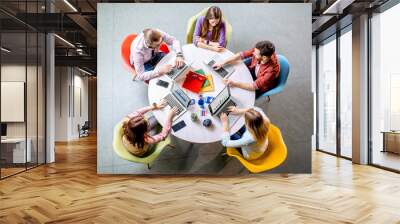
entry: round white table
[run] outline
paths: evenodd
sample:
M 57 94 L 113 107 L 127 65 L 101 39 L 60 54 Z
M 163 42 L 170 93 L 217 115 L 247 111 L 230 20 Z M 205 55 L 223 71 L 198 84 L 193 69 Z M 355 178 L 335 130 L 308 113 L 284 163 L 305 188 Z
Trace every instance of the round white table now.
M 173 125 L 182 120 L 186 123 L 185 127 L 176 132 L 170 130 L 174 136 L 192 143 L 208 143 L 220 141 L 223 130 L 219 117 L 211 116 L 208 110 L 206 116 L 198 116 L 200 121 L 194 122 L 191 119 L 191 113 L 196 113 L 200 115 L 199 111 L 201 110 L 197 102 L 199 98 L 198 94 L 191 92 L 182 87 L 185 77 L 185 73 L 175 80 L 191 99 L 195 99 L 196 103 L 189 106 L 187 111 L 174 121 Z M 198 48 L 191 43 L 182 47 L 183 53 L 185 58 L 185 62 L 191 63 L 190 69 L 193 71 L 200 69 L 204 70 L 206 74 L 211 74 L 213 77 L 214 91 L 202 93 L 204 97 L 210 96 L 215 97 L 225 86 L 222 81 L 222 77 L 211 71 L 203 62 L 205 60 L 217 54 L 223 60 L 233 55 L 233 53 L 226 49 L 224 52 L 220 53 Z M 158 102 L 170 92 L 172 80 L 165 75 L 158 78 L 150 80 L 148 88 L 148 96 L 150 104 Z M 233 100 L 240 108 L 253 106 L 255 102 L 255 92 L 236 88 L 231 88 L 231 96 Z M 252 76 L 244 63 L 241 62 L 234 65 L 234 73 L 229 76 L 229 79 L 233 79 L 237 81 L 251 83 L 253 82 Z M 160 124 L 164 124 L 170 107 L 168 106 L 160 110 L 153 111 L 154 115 Z M 175 52 L 171 52 L 158 63 L 156 67 L 169 63 L 174 64 L 176 56 Z M 242 115 L 233 125 L 230 125 L 230 133 L 232 134 L 238 131 L 244 124 L 244 119 Z M 170 83 L 167 89 L 156 84 L 159 78 Z M 202 123 L 207 118 L 212 120 L 213 125 L 208 128 L 203 126 Z M 206 109 L 208 104 L 206 104 Z

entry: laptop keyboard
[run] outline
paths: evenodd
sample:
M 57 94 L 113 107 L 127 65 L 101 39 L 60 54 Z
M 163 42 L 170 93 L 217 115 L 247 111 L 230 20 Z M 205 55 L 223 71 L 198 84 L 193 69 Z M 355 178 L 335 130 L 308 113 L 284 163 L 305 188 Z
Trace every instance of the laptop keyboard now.
M 225 78 L 229 73 L 225 68 L 221 67 L 221 68 L 213 71 L 217 72 L 222 78 Z M 208 64 L 213 70 L 213 67 L 212 66 L 216 63 L 215 60 L 211 60 Z
M 178 110 L 176 114 L 176 117 L 181 114 L 184 110 L 184 109 L 177 101 L 172 95 L 173 94 L 168 94 L 165 98 L 165 99 L 167 103 L 171 108 L 176 107 Z
M 173 67 L 171 71 L 168 73 L 167 72 L 167 76 L 168 76 L 172 79 L 176 78 L 174 77 L 178 70 L 176 67 Z
M 185 62 L 182 67 L 178 68 L 175 65 L 169 73 L 167 73 L 167 76 L 171 78 L 171 79 L 175 79 L 178 75 L 179 74 L 184 70 L 187 68 L 187 64 Z
M 224 110 L 227 115 L 229 115 L 228 108 L 228 107 L 232 106 L 236 106 L 236 104 L 231 100 L 229 100 L 227 104 L 224 106 Z
M 215 70 L 220 76 L 224 78 L 229 74 L 227 70 L 222 67 L 219 69 Z

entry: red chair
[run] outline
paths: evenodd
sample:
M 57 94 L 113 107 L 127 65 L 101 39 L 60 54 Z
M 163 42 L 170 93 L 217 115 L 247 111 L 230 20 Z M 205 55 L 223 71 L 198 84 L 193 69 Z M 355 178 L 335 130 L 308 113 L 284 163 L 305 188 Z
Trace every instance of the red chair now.
M 131 44 L 137 36 L 137 34 L 133 33 L 134 34 L 130 34 L 123 39 L 121 46 L 121 54 L 124 67 L 130 72 L 136 74 L 136 72 L 133 66 L 133 65 L 130 64 L 130 48 Z M 169 53 L 169 49 L 167 45 L 164 43 L 163 42 L 160 46 L 159 50 L 167 54 Z

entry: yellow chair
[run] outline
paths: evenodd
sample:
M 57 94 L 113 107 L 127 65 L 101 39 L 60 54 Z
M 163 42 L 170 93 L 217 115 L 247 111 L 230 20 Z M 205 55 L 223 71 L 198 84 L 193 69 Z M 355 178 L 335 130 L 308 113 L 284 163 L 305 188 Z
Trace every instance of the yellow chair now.
M 193 16 L 189 19 L 187 24 L 186 39 L 186 43 L 189 44 L 193 43 L 193 36 L 196 24 L 198 18 L 202 16 L 205 16 L 207 11 L 209 7 L 208 7 L 204 9 L 197 14 Z M 228 42 L 230 41 L 232 33 L 232 27 L 231 25 L 225 17 L 223 15 L 223 18 L 222 18 L 225 23 L 225 28 L 226 42 L 226 46 L 228 46 Z
M 122 142 L 123 132 L 123 122 L 121 121 L 116 125 L 114 129 L 113 142 L 113 148 L 115 153 L 121 158 L 131 162 L 147 164 L 147 165 L 150 170 L 150 163 L 154 161 L 160 154 L 162 150 L 166 148 L 171 142 L 171 140 L 169 136 L 163 141 L 159 142 L 152 147 L 155 147 L 152 153 L 146 157 L 137 157 L 130 153 L 124 146 Z
M 286 160 L 287 154 L 287 149 L 282 137 L 281 133 L 279 128 L 271 124 L 267 135 L 269 142 L 267 151 L 259 158 L 252 160 L 248 161 L 234 148 L 227 148 L 227 155 L 234 157 L 239 160 L 240 163 L 252 173 L 258 173 L 266 171 L 275 168 L 281 164 Z

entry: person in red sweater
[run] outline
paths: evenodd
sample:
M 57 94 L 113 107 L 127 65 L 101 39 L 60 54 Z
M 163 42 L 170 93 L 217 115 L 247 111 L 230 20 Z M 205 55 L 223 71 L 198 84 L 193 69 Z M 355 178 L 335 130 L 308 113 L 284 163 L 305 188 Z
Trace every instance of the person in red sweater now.
M 261 41 L 256 44 L 254 48 L 236 54 L 222 62 L 214 65 L 214 69 L 218 69 L 225 65 L 235 63 L 241 59 L 246 64 L 250 71 L 253 77 L 254 83 L 247 83 L 237 82 L 231 79 L 224 79 L 224 84 L 232 87 L 236 87 L 244 89 L 251 91 L 256 91 L 256 98 L 261 95 L 265 92 L 275 87 L 277 83 L 277 79 L 279 75 L 280 67 L 275 51 L 275 47 L 273 43 L 269 41 Z

